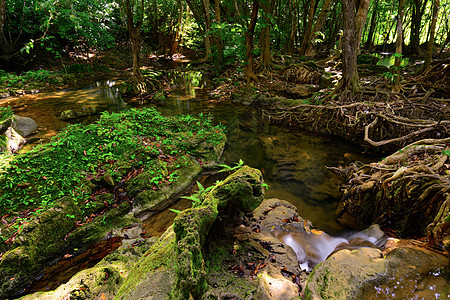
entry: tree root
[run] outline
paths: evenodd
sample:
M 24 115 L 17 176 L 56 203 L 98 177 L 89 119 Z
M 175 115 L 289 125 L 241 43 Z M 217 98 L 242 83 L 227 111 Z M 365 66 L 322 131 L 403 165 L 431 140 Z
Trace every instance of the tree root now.
M 419 103 L 414 99 L 409 99 L 401 94 L 396 94 L 377 88 L 366 87 L 361 93 L 352 93 L 344 92 L 338 95 L 322 94 L 316 101 L 328 101 L 324 105 L 300 104 L 288 107 L 278 103 L 264 110 L 262 114 L 274 122 L 282 122 L 324 132 L 336 134 L 353 142 L 374 148 L 380 148 L 384 151 L 397 148 L 413 141 L 431 137 L 439 138 L 450 135 L 450 120 L 445 116 L 448 110 L 443 102 L 429 100 L 425 103 Z M 370 96 L 371 101 L 363 101 L 374 92 L 376 96 Z M 426 98 L 428 94 L 423 94 L 422 99 Z
M 328 168 L 343 177 L 344 183 L 341 187 L 344 192 L 344 196 L 339 205 L 337 213 L 342 223 L 348 224 L 357 220 L 355 226 L 361 228 L 376 222 L 383 226 L 396 230 L 399 235 L 404 237 L 419 236 L 428 236 L 431 244 L 435 246 L 440 245 L 445 235 L 450 233 L 450 167 L 448 154 L 450 138 L 445 139 L 425 139 L 411 144 L 378 162 L 360 166 L 352 165 L 346 168 Z

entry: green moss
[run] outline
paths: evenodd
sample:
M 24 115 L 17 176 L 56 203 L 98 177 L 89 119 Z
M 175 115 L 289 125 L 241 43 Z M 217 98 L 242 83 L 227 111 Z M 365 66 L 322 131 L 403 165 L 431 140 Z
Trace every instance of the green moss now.
M 173 225 L 147 253 L 131 272 L 115 299 L 139 299 L 142 290 L 148 291 L 154 289 L 151 296 L 155 296 L 158 291 L 164 290 L 164 293 L 158 294 L 161 299 L 167 298 L 176 299 L 190 299 L 188 298 L 200 299 L 209 289 L 207 281 L 208 274 L 203 249 L 210 229 L 219 214 L 219 209 L 250 209 L 263 199 L 262 176 L 260 171 L 244 166 L 215 187 L 206 195 L 203 203 L 197 205 L 180 213 L 175 220 Z M 256 287 L 242 287 L 242 294 L 250 292 Z M 167 282 L 154 283 L 157 280 L 166 280 Z M 230 200 L 230 205 L 226 202 Z

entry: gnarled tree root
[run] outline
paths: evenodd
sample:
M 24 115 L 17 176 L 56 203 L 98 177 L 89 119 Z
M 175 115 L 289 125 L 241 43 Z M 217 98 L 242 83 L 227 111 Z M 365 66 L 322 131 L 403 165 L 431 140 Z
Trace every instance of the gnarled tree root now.
M 344 183 L 341 187 L 345 193 L 337 209 L 338 220 L 343 223 L 360 228 L 376 223 L 393 230 L 401 237 L 419 237 L 428 236 L 431 244 L 440 245 L 445 235 L 450 233 L 450 179 L 449 148 L 450 138 L 445 139 L 427 139 L 415 142 L 405 147 L 377 163 L 366 164 L 361 166 L 352 165 L 347 168 L 329 168 L 344 178 Z

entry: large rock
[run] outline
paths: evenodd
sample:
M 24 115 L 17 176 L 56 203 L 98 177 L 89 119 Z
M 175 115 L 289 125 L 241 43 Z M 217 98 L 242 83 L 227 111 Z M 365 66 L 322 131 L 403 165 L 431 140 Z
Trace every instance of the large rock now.
M 12 124 L 12 128 L 23 137 L 26 137 L 37 131 L 38 127 L 37 128 L 37 123 L 31 118 L 27 117 L 23 117 L 15 115 L 14 114 Z
M 406 241 L 393 240 L 387 243 L 387 249 L 384 253 L 377 249 L 369 248 L 361 248 L 355 251 L 345 250 L 338 251 L 325 261 L 319 264 L 311 274 L 308 280 L 306 294 L 315 299 L 390 299 L 394 297 L 398 299 L 447 299 L 449 292 L 448 272 L 449 258 Z
M 108 255 L 94 267 L 81 271 L 74 276 L 66 283 L 59 286 L 56 290 L 47 292 L 39 292 L 22 297 L 21 300 L 43 300 L 66 299 L 78 299 L 78 300 L 103 299 L 102 294 L 105 299 L 112 299 L 131 269 L 140 258 L 143 253 L 148 250 L 155 240 L 153 239 L 133 238 L 135 239 L 124 239 L 121 246 L 113 253 Z

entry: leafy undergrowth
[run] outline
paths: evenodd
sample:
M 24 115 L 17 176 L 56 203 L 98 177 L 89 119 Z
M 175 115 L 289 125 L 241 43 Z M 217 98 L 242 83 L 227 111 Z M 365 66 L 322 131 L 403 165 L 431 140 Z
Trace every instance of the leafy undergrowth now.
M 163 184 L 169 184 L 177 179 L 177 170 L 183 167 L 184 158 L 188 155 L 199 157 L 194 147 L 203 141 L 216 145 L 223 141 L 222 126 L 213 126 L 208 116 L 195 117 L 188 115 L 176 117 L 164 117 L 152 108 L 132 109 L 122 113 L 104 113 L 96 123 L 88 125 L 70 125 L 62 132 L 51 140 L 49 144 L 39 146 L 22 155 L 14 156 L 0 175 L 0 213 L 4 225 L 20 226 L 17 221 L 54 206 L 57 200 L 65 196 L 71 197 L 80 208 L 83 215 L 79 220 L 86 221 L 98 209 L 97 205 L 114 207 L 124 201 L 132 201 L 127 195 L 125 182 L 147 170 L 153 176 L 150 180 L 151 189 L 156 190 Z M 76 218 L 68 214 L 67 218 Z M 6 240 L 9 236 L 5 236 L 1 239 Z M 108 193 L 107 197 L 101 196 Z M 11 215 L 16 215 L 11 220 Z

